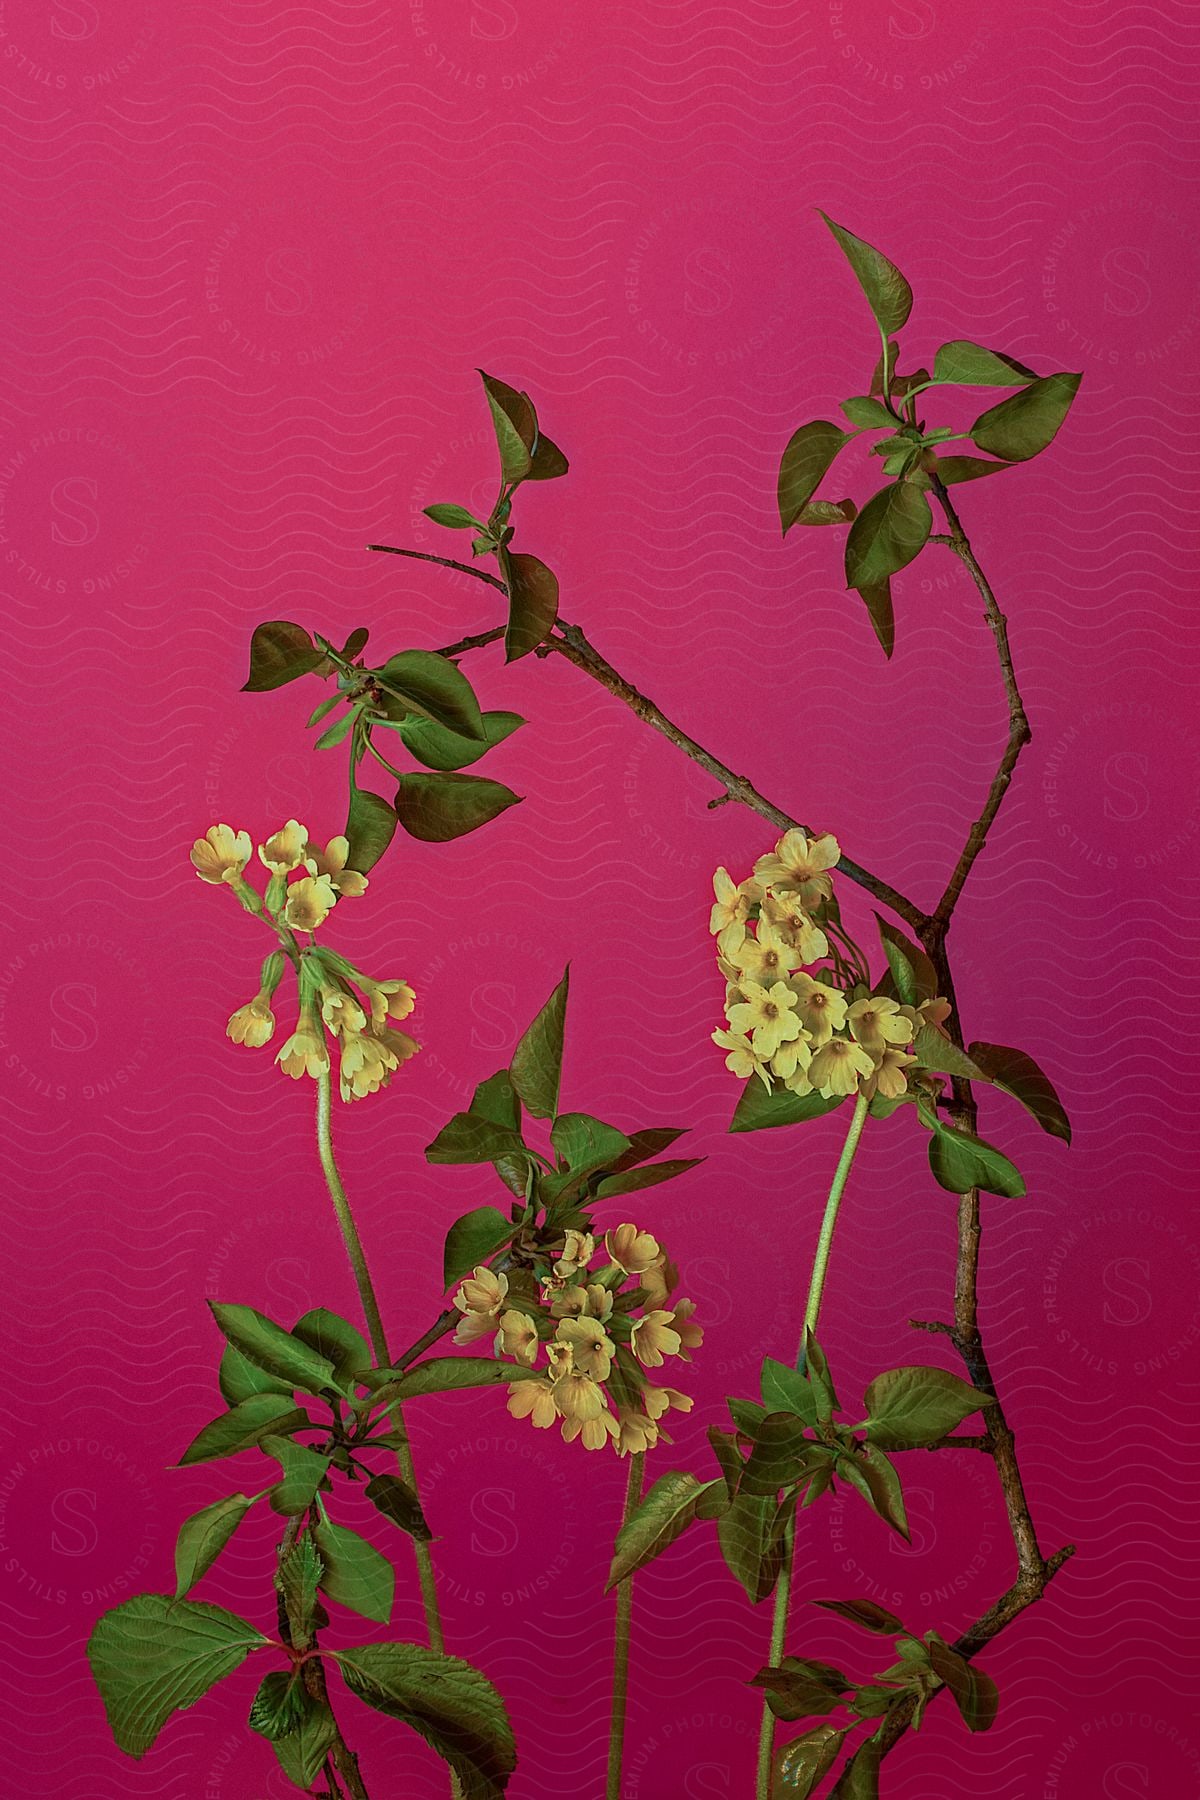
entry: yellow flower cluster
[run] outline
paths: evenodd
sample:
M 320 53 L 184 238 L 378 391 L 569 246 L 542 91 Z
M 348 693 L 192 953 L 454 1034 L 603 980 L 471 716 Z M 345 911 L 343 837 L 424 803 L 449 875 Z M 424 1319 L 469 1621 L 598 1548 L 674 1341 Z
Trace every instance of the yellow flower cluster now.
M 350 843 L 344 835 L 331 839 L 323 851 L 309 841 L 307 829 L 293 818 L 258 847 L 258 856 L 269 876 L 264 898 L 243 873 L 252 858 L 249 834 L 218 823 L 193 845 L 190 858 L 202 881 L 232 887 L 243 906 L 273 928 L 283 948 L 266 957 L 259 993 L 230 1017 L 226 1034 L 236 1043 L 262 1047 L 274 1036 L 276 1021 L 271 1002 L 289 960 L 298 973 L 300 1018 L 275 1060 L 288 1076 L 317 1078 L 330 1072 L 329 1034 L 339 1048 L 340 1093 L 347 1102 L 386 1087 L 394 1071 L 417 1052 L 419 1044 L 387 1022 L 407 1017 L 416 1003 L 412 989 L 402 980 L 376 980 L 363 974 L 337 952 L 316 944 L 314 934 L 326 921 L 339 898 L 361 896 L 368 886 L 367 876 L 347 867 Z M 309 942 L 303 945 L 296 934 L 307 934 Z
M 505 1273 L 480 1265 L 459 1286 L 452 1301 L 462 1315 L 454 1339 L 461 1345 L 492 1336 L 494 1352 L 533 1370 L 544 1348 L 547 1368 L 538 1378 L 512 1383 L 508 1403 L 510 1413 L 546 1430 L 561 1421 L 564 1439 L 594 1451 L 612 1443 L 619 1456 L 650 1449 L 667 1436 L 658 1423 L 669 1409 L 691 1411 L 692 1397 L 648 1382 L 643 1371 L 662 1367 L 669 1356 L 691 1361 L 690 1352 L 701 1344 L 704 1332 L 693 1322 L 694 1302 L 671 1299 L 680 1275 L 654 1237 L 628 1222 L 604 1235 L 604 1267 L 591 1268 L 598 1249 L 592 1233 L 568 1229 L 560 1249 L 538 1278 L 525 1269 Z
M 753 877 L 735 885 L 725 868 L 716 870 L 710 929 L 717 939 L 717 963 L 726 980 L 726 1028 L 713 1031 L 713 1040 L 727 1052 L 726 1066 L 741 1079 L 756 1075 L 769 1091 L 778 1086 L 800 1096 L 815 1093 L 829 1099 L 856 1093 L 898 1101 L 908 1091 L 907 1071 L 919 1062 L 909 1049 L 922 1025 L 940 1027 L 951 1008 L 941 997 L 910 1006 L 869 990 L 860 953 L 838 923 L 830 872 L 841 858 L 838 843 L 830 833 L 813 838 L 795 828 L 754 864 Z M 850 963 L 829 941 L 834 934 L 853 956 Z M 806 970 L 829 956 L 834 963 L 811 974 Z

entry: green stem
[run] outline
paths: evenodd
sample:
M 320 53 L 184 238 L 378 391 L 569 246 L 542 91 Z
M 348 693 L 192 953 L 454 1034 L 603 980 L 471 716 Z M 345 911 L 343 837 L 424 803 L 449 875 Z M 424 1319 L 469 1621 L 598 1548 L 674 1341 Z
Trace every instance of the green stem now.
M 869 1100 L 860 1093 L 856 1098 L 853 1116 L 833 1179 L 821 1225 L 806 1305 L 800 1352 L 803 1356 L 809 1332 L 815 1335 L 839 1209 L 868 1114 Z M 785 1649 L 794 1555 L 795 1523 L 794 1517 L 785 1531 L 783 1562 L 776 1587 L 770 1648 L 770 1666 L 778 1667 Z M 770 1800 L 775 1717 L 764 1699 L 759 1744 L 755 1800 Z
M 623 1750 L 628 1698 L 629 1645 L 633 1592 L 632 1574 L 617 1585 L 614 1639 L 614 1673 L 605 1800 L 621 1800 Z M 634 1453 L 630 1457 L 622 1527 L 629 1521 L 641 1495 L 644 1476 L 645 1453 Z
M 317 1137 L 320 1160 L 358 1292 L 377 1366 L 390 1367 L 387 1344 L 379 1307 L 366 1258 L 341 1177 L 334 1158 L 331 1125 L 331 1078 L 328 1068 L 317 1077 Z M 414 1539 L 418 1576 L 430 1648 L 444 1653 L 444 1641 L 431 1554 L 426 1543 Z M 416 1492 L 416 1473 L 401 1410 L 396 1404 L 388 1412 L 401 1441 L 395 1453 L 401 1478 Z

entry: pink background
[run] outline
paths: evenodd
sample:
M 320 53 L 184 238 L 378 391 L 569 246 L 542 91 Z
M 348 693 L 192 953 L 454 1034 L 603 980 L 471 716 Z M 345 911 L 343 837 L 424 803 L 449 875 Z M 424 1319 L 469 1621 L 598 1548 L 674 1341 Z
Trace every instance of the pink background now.
M 834 533 L 779 535 L 772 491 L 789 432 L 864 388 L 878 345 L 817 205 L 896 257 L 917 290 L 907 364 L 961 335 L 1086 379 L 1062 437 L 1037 465 L 961 491 L 961 512 L 1006 607 L 1034 735 L 952 934 L 966 1032 L 1030 1050 L 1054 1077 L 1077 1128 L 1070 1152 L 1003 1097 L 984 1097 L 982 1129 L 1018 1159 L 1029 1196 L 988 1202 L 981 1314 L 1045 1548 L 1080 1546 L 1048 1597 L 980 1659 L 1003 1689 L 996 1730 L 972 1742 L 945 1703 L 886 1765 L 894 1800 L 1083 1800 L 1200 1794 L 1200 1733 L 1182 1720 L 1195 1680 L 1197 1224 L 1192 1212 L 1197 735 L 1192 709 L 1197 260 L 1194 226 L 1200 19 L 1184 1 L 984 5 L 975 0 L 584 4 L 583 0 L 7 1 L 0 18 L 8 285 L 0 482 L 10 820 L 0 983 L 11 1393 L 2 1411 L 0 1506 L 6 1778 L 14 1793 L 268 1800 L 292 1791 L 242 1725 L 254 1672 L 174 1722 L 139 1766 L 112 1747 L 81 1650 L 97 1612 L 138 1588 L 168 1588 L 176 1524 L 221 1491 L 222 1470 L 166 1471 L 214 1407 L 217 1345 L 206 1294 L 290 1317 L 309 1305 L 355 1306 L 310 1143 L 312 1095 L 221 1035 L 229 1012 L 253 993 L 261 933 L 187 865 L 190 841 L 218 818 L 262 837 L 295 812 L 323 839 L 342 825 L 343 756 L 314 757 L 301 729 L 317 685 L 240 696 L 251 627 L 284 616 L 333 635 L 367 623 L 380 652 L 445 643 L 496 618 L 486 589 L 363 550 L 378 539 L 455 552 L 419 509 L 488 495 L 495 465 L 474 366 L 528 387 L 574 465 L 569 480 L 520 496 L 517 541 L 559 571 L 564 609 L 631 678 L 774 799 L 931 904 L 998 760 L 1006 720 L 991 643 L 965 575 L 936 547 L 897 582 L 898 652 L 886 665 L 840 575 Z M 333 941 L 417 985 L 423 1053 L 386 1094 L 338 1117 L 341 1155 L 399 1344 L 434 1316 L 445 1226 L 497 1192 L 489 1172 L 430 1170 L 421 1150 L 574 962 L 566 1101 L 622 1125 L 689 1124 L 704 1168 L 629 1209 L 676 1254 L 709 1336 L 688 1378 L 700 1401 L 653 1467 L 698 1466 L 725 1392 L 750 1392 L 763 1354 L 790 1355 L 820 1205 L 844 1119 L 745 1140 L 725 1135 L 737 1089 L 708 1040 L 721 1000 L 705 927 L 712 867 L 744 871 L 773 835 L 629 714 L 558 660 L 506 668 L 491 650 L 469 667 L 484 702 L 530 720 L 483 768 L 528 797 L 494 826 L 447 848 L 401 840 Z M 478 1660 L 509 1697 L 522 1751 L 513 1800 L 595 1795 L 602 1785 L 611 1609 L 599 1594 L 625 1471 L 512 1421 L 493 1395 L 413 1413 L 452 1649 Z M 700 1527 L 637 1583 L 628 1800 L 698 1800 L 749 1793 L 768 1617 L 745 1603 Z M 837 1244 L 823 1333 L 846 1397 L 883 1367 L 940 1353 L 905 1320 L 946 1311 L 953 1260 L 953 1202 L 931 1183 L 910 1119 L 868 1133 Z M 910 1455 L 911 1551 L 855 1503 L 804 1515 L 798 1596 L 871 1595 L 951 1637 L 1009 1584 L 1014 1558 L 986 1464 Z M 438 1762 L 403 1728 L 355 1711 L 371 1794 L 418 1800 L 446 1792 Z M 256 1522 L 200 1591 L 267 1623 L 269 1521 Z M 789 1648 L 872 1672 L 874 1642 L 797 1603 Z M 395 1635 L 421 1634 L 414 1583 L 403 1581 Z

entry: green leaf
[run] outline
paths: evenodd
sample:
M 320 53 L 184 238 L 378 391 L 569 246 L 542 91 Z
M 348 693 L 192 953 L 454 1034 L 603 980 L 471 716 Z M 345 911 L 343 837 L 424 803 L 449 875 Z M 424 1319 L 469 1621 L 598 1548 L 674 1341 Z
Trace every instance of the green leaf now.
M 372 1477 L 366 1485 L 365 1494 L 376 1509 L 414 1539 L 423 1542 L 431 1541 L 433 1534 L 424 1516 L 418 1493 L 398 1476 L 390 1473 L 380 1473 Z
M 500 1155 L 525 1154 L 525 1145 L 518 1133 L 472 1111 L 454 1115 L 424 1152 L 427 1161 L 436 1164 L 454 1164 L 494 1162 Z
M 897 927 L 876 912 L 875 917 L 882 944 L 891 966 L 891 950 L 900 950 L 911 970 L 916 984 L 916 1001 L 901 999 L 903 1004 L 914 1004 L 937 997 L 937 975 L 932 962 L 925 951 Z
M 889 577 L 879 582 L 866 584 L 858 589 L 867 610 L 872 629 L 886 657 L 890 659 L 893 653 L 895 633 L 893 602 Z
M 910 1537 L 900 1480 L 893 1464 L 877 1445 L 864 1454 L 849 1453 L 837 1458 L 835 1474 L 855 1488 L 884 1522 L 908 1542 Z
M 510 1075 L 517 1092 L 528 1111 L 538 1118 L 553 1119 L 557 1114 L 569 980 L 569 966 L 563 977 L 517 1044 L 510 1065 Z
M 307 1648 L 319 1623 L 317 1593 L 323 1570 L 323 1564 L 309 1533 L 306 1529 L 288 1551 L 280 1556 L 273 1579 L 275 1589 L 283 1601 L 290 1624 L 293 1647 L 300 1650 Z
M 776 1495 L 781 1488 L 801 1479 L 809 1467 L 813 1443 L 805 1434 L 804 1420 L 791 1411 L 769 1412 L 756 1428 L 754 1445 L 742 1476 L 742 1491 L 748 1495 Z
M 507 1069 L 503 1069 L 477 1085 L 469 1109 L 471 1113 L 519 1134 L 521 1125 L 520 1103 Z
M 483 529 L 481 522 L 475 519 L 469 511 L 461 506 L 451 503 L 437 503 L 423 508 L 424 514 L 434 522 L 451 529 Z
M 752 1440 L 768 1414 L 766 1408 L 758 1403 L 735 1397 L 729 1397 L 727 1403 L 731 1417 L 738 1430 Z
M 187 1518 L 180 1526 L 175 1547 L 176 1599 L 184 1598 L 212 1566 L 257 1497 L 237 1493 L 218 1500 Z
M 444 1289 L 455 1286 L 471 1269 L 483 1263 L 512 1237 L 515 1227 L 511 1220 L 497 1208 L 485 1204 L 468 1212 L 452 1223 L 446 1236 L 443 1261 Z
M 500 568 L 509 596 L 509 614 L 505 634 L 505 661 L 511 663 L 528 654 L 549 635 L 558 617 L 559 585 L 554 573 L 536 556 L 501 549 Z
M 427 842 L 447 842 L 467 834 L 490 822 L 522 798 L 502 784 L 482 778 L 450 773 L 405 774 L 401 779 L 395 801 L 395 808 L 401 824 L 410 835 Z
M 582 1113 L 564 1113 L 557 1116 L 550 1132 L 551 1144 L 573 1172 L 581 1172 L 615 1164 L 631 1147 L 629 1138 L 617 1129 L 589 1115 Z
M 728 1129 L 731 1133 L 752 1131 L 805 1122 L 823 1116 L 841 1104 L 844 1097 L 838 1096 L 826 1099 L 816 1093 L 800 1096 L 781 1088 L 769 1093 L 756 1075 L 748 1078 Z
M 319 1586 L 330 1599 L 376 1622 L 385 1623 L 389 1620 L 394 1596 L 395 1576 L 391 1562 L 356 1532 L 322 1519 L 312 1527 L 312 1535 L 324 1566 Z
M 1014 464 L 1007 462 L 993 462 L 966 456 L 949 455 L 936 458 L 936 466 L 933 472 L 942 483 L 948 486 L 985 477 L 996 472 L 1011 468 Z
M 874 1379 L 865 1392 L 864 1403 L 868 1416 L 866 1434 L 870 1442 L 886 1449 L 914 1448 L 938 1441 L 956 1428 L 970 1414 L 993 1403 L 992 1397 L 945 1370 L 930 1366 L 907 1366 L 885 1372 Z
M 933 368 L 933 378 L 936 382 L 970 386 L 1016 387 L 1037 380 L 1035 372 L 1003 354 L 992 351 L 967 340 L 954 340 L 941 346 L 936 353 Z
M 882 944 L 896 990 L 896 994 L 901 1004 L 912 1006 L 917 1005 L 918 993 L 914 971 L 907 955 L 900 945 L 883 936 L 881 931 Z M 882 924 L 877 913 L 875 918 Z
M 705 1158 L 669 1160 L 658 1164 L 605 1176 L 591 1191 L 592 1200 L 601 1201 L 644 1190 L 676 1177 L 699 1165 Z
M 618 1533 L 611 1567 L 605 1588 L 606 1592 L 649 1562 L 676 1541 L 695 1520 L 697 1503 L 701 1495 L 724 1483 L 722 1478 L 718 1481 L 701 1482 L 689 1472 L 677 1470 L 658 1478 L 639 1500 Z
M 569 465 L 567 458 L 558 446 L 540 431 L 539 427 L 527 480 L 544 480 L 558 478 L 568 473 Z
M 939 1185 L 951 1192 L 964 1193 L 973 1187 L 1008 1198 L 1020 1198 L 1027 1192 L 1023 1179 L 1014 1164 L 992 1145 L 969 1133 L 951 1129 L 936 1123 L 929 1144 L 929 1159 L 932 1172 Z
M 763 1402 L 769 1412 L 787 1411 L 795 1414 L 811 1427 L 816 1427 L 818 1415 L 816 1399 L 809 1383 L 798 1370 L 769 1357 L 763 1361 L 761 1376 L 761 1389 Z
M 539 1372 L 516 1365 L 479 1357 L 460 1356 L 427 1359 L 392 1377 L 374 1394 L 375 1401 L 389 1405 L 433 1393 L 494 1386 L 520 1381 L 540 1378 Z
M 369 640 L 370 635 L 369 628 L 359 627 L 350 632 L 340 653 L 341 657 L 346 661 L 353 662 L 359 655 Z
M 331 668 L 326 656 L 302 627 L 287 621 L 273 621 L 259 625 L 252 634 L 249 674 L 241 692 L 260 692 L 273 690 L 306 674 Z
M 531 404 L 526 397 L 499 380 L 479 370 L 491 414 L 499 451 L 502 476 L 506 483 L 513 484 L 522 481 L 531 471 L 531 450 L 536 437 L 536 418 Z
M 449 730 L 477 741 L 484 741 L 482 718 L 478 702 L 470 683 L 453 661 L 435 652 L 420 650 L 409 650 L 390 657 L 378 672 L 379 682 L 406 706 Z
M 88 1656 L 116 1744 L 137 1759 L 149 1751 L 171 1712 L 188 1709 L 218 1682 L 241 1665 L 247 1654 L 271 1641 L 244 1620 L 219 1607 L 155 1594 L 142 1594 L 100 1616 L 88 1642 Z
M 273 1671 L 265 1676 L 255 1696 L 248 1721 L 250 1728 L 270 1740 L 279 1739 L 298 1729 L 312 1705 L 298 1669 L 289 1672 Z
M 396 810 L 376 792 L 351 785 L 345 834 L 349 844 L 347 866 L 361 873 L 367 873 L 378 861 L 389 847 L 397 827 Z
M 291 1335 L 307 1345 L 331 1364 L 338 1379 L 345 1383 L 357 1372 L 369 1368 L 373 1361 L 372 1353 L 361 1333 L 347 1320 L 326 1308 L 316 1308 L 305 1313 L 293 1327 Z
M 352 708 L 341 717 L 316 740 L 314 748 L 319 751 L 335 747 L 347 739 L 361 713 L 359 708 Z
M 261 1313 L 247 1306 L 220 1303 L 210 1300 L 208 1304 L 223 1335 L 246 1358 L 270 1374 L 312 1394 L 338 1387 L 333 1363 Z
M 1021 462 L 1036 456 L 1050 444 L 1066 417 L 1082 378 L 1079 373 L 1057 373 L 1038 380 L 982 414 L 970 429 L 970 435 L 979 448 L 1010 462 Z
M 630 1134 L 630 1149 L 621 1159 L 617 1167 L 620 1172 L 658 1155 L 688 1133 L 690 1128 L 663 1128 L 645 1128 Z
M 906 1633 L 906 1627 L 894 1614 L 872 1601 L 865 1599 L 856 1599 L 847 1601 L 819 1600 L 812 1603 L 878 1634 L 891 1636 Z
M 232 1407 L 255 1394 L 271 1393 L 285 1396 L 290 1407 L 293 1389 L 290 1384 L 270 1374 L 249 1361 L 230 1344 L 226 1344 L 219 1367 L 218 1380 L 221 1393 L 228 1406 Z
M 789 441 L 782 456 L 778 479 L 778 506 L 784 535 L 796 524 L 837 455 L 852 435 L 829 421 L 815 420 L 798 429 Z
M 840 501 L 811 501 L 802 508 L 800 514 L 793 522 L 799 526 L 814 527 L 848 524 L 857 516 L 857 506 L 852 499 L 847 498 Z
M 1011 1095 L 1023 1104 L 1045 1131 L 1071 1144 L 1071 1125 L 1052 1083 L 1032 1058 L 1020 1050 L 976 1040 L 969 1047 L 969 1055 L 994 1085 Z
M 925 1640 L 931 1667 L 949 1690 L 965 1723 L 972 1732 L 986 1731 L 994 1723 L 998 1712 L 999 1696 L 995 1682 L 951 1647 L 935 1632 L 930 1632 Z
M 313 1501 L 329 1468 L 330 1456 L 285 1438 L 267 1435 L 260 1442 L 260 1448 L 280 1464 L 283 1479 L 273 1487 L 269 1497 L 272 1510 L 285 1517 L 298 1516 L 306 1512 Z
M 308 1706 L 297 1727 L 285 1737 L 273 1740 L 272 1747 L 285 1774 L 300 1788 L 309 1789 L 320 1774 L 330 1749 L 337 1740 L 338 1728 L 328 1702 L 312 1700 L 309 1696 Z
M 810 1800 L 821 1780 L 834 1764 L 849 1730 L 825 1724 L 790 1741 L 776 1754 L 771 1791 L 771 1800 Z
M 744 1467 L 744 1462 L 738 1447 L 735 1434 L 724 1431 L 716 1426 L 710 1426 L 706 1434 L 721 1469 L 725 1481 L 727 1503 L 736 1497 Z
M 258 1444 L 260 1438 L 267 1433 L 276 1435 L 311 1424 L 307 1413 L 293 1405 L 288 1397 L 273 1392 L 250 1395 L 201 1430 L 181 1456 L 179 1466 L 186 1466 L 235 1454 Z
M 874 587 L 907 565 L 920 553 L 932 528 L 932 515 L 928 500 L 915 486 L 903 481 L 893 483 L 878 492 L 860 511 L 847 537 L 845 552 L 846 585 L 851 588 Z
M 414 1728 L 457 1773 L 465 1800 L 501 1800 L 517 1761 L 512 1731 L 499 1693 L 481 1673 L 466 1662 L 412 1643 L 373 1644 L 336 1653 L 347 1686 L 366 1704 Z
M 882 1758 L 881 1748 L 874 1738 L 870 1738 L 858 1747 L 829 1796 L 829 1800 L 879 1800 L 879 1770 Z
M 782 1567 L 783 1545 L 773 1541 L 773 1526 L 779 1509 L 775 1494 L 753 1495 L 739 1491 L 718 1519 L 718 1541 L 726 1565 L 753 1604 L 759 1604 L 773 1592 Z
M 884 427 L 894 431 L 897 425 L 897 419 L 881 400 L 871 396 L 856 396 L 842 403 L 841 410 L 854 426 L 862 428 L 877 428 Z
M 843 1673 L 832 1665 L 787 1655 L 783 1657 L 779 1665 L 762 1667 L 749 1684 L 765 1689 L 771 1712 L 780 1720 L 791 1721 L 806 1717 L 827 1715 L 840 1705 L 842 1695 L 849 1691 L 852 1685 Z
M 807 1325 L 804 1332 L 803 1366 L 813 1391 L 819 1419 L 824 1420 L 841 1410 L 827 1360 L 819 1343 Z
M 978 1064 L 937 1028 L 923 1023 L 917 1030 L 914 1040 L 914 1051 L 921 1066 L 932 1071 L 943 1073 L 969 1080 L 985 1081 L 989 1078 Z
M 306 729 L 312 729 L 339 704 L 344 702 L 345 696 L 339 692 L 335 693 L 317 705 L 306 722 Z
M 481 713 L 483 738 L 467 737 L 426 719 L 408 719 L 398 727 L 399 735 L 410 754 L 428 768 L 444 772 L 452 772 L 472 764 L 508 737 L 525 722 L 521 716 L 507 710 Z
M 909 317 L 913 301 L 912 290 L 899 269 L 877 250 L 833 221 L 822 211 L 820 215 L 840 245 L 865 295 L 882 332 L 886 335 L 901 328 Z

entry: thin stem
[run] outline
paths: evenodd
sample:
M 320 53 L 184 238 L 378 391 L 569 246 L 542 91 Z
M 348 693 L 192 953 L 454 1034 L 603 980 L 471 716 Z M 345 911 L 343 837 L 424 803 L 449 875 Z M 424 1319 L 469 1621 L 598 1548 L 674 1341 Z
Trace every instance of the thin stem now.
M 605 1800 L 621 1800 L 623 1752 L 627 1712 L 630 1641 L 634 1578 L 631 1574 L 617 1585 L 614 1636 L 614 1669 Z M 630 1455 L 622 1527 L 630 1520 L 641 1495 L 644 1476 L 645 1453 L 635 1453 Z
M 778 1667 L 784 1654 L 791 1590 L 795 1531 L 793 1518 L 785 1532 L 783 1558 L 775 1594 L 769 1654 L 770 1667 Z M 770 1800 L 772 1768 L 776 1719 L 768 1704 L 764 1701 L 759 1738 L 756 1778 L 755 1800 Z

